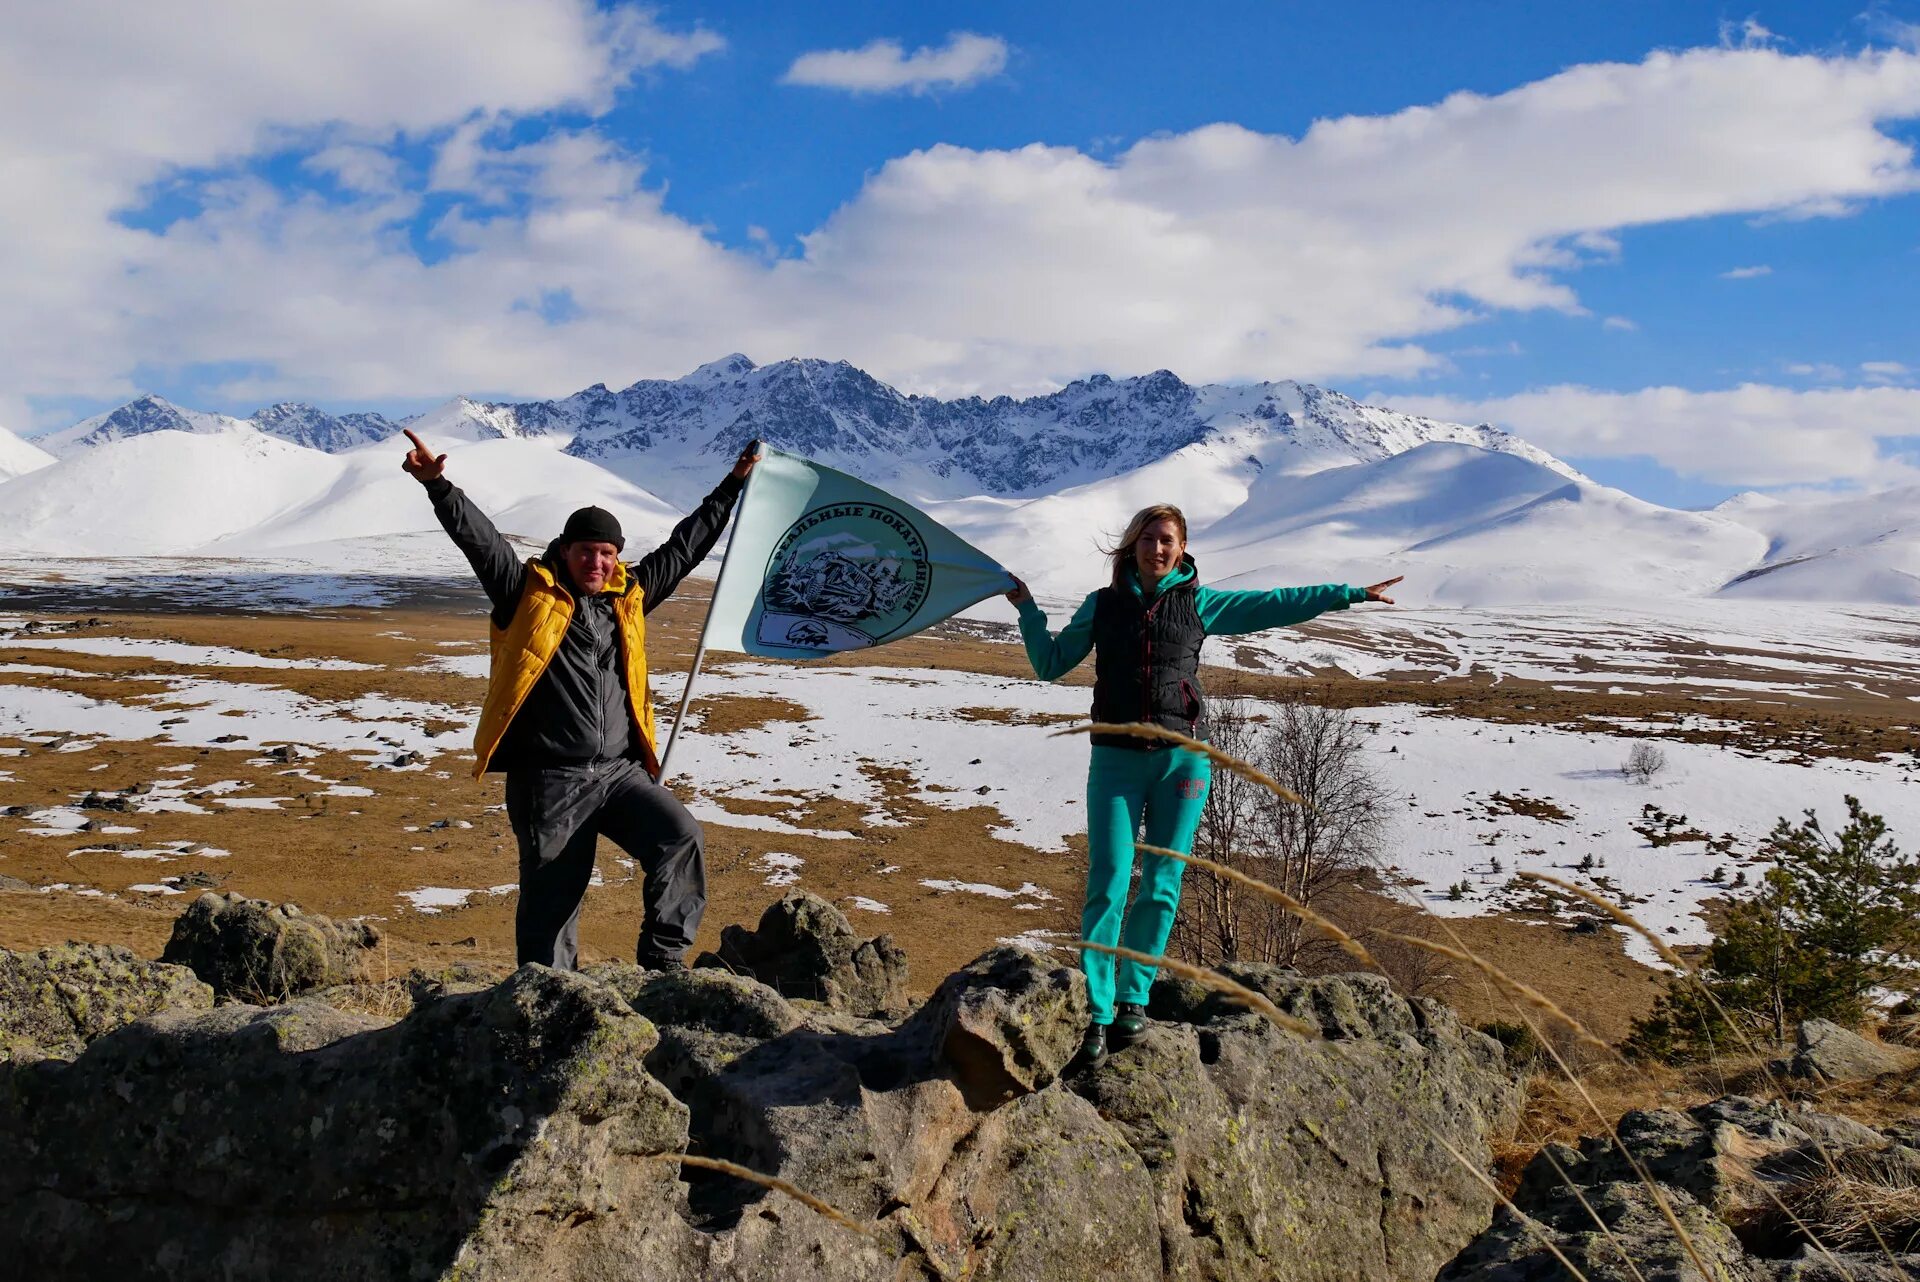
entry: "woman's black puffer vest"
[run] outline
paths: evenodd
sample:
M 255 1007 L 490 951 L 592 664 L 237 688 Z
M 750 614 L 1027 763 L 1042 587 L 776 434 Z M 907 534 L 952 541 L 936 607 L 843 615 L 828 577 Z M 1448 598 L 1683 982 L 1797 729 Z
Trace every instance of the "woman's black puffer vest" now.
M 1098 591 L 1093 626 L 1095 654 L 1094 721 L 1118 723 L 1145 722 L 1204 739 L 1207 733 L 1204 693 L 1198 677 L 1199 658 L 1205 632 L 1195 604 L 1196 579 L 1190 579 L 1146 601 L 1129 589 L 1108 587 Z M 1152 750 L 1173 746 L 1164 741 L 1096 734 L 1091 741 L 1097 746 Z

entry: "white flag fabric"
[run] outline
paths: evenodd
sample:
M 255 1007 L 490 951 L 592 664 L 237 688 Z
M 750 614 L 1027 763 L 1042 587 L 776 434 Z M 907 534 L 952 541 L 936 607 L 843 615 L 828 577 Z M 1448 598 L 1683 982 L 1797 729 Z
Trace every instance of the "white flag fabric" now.
M 740 502 L 702 643 L 710 648 L 778 658 L 816 658 L 898 640 L 918 632 L 987 597 L 1013 589 L 1014 577 L 994 560 L 908 504 L 856 478 L 765 445 Z

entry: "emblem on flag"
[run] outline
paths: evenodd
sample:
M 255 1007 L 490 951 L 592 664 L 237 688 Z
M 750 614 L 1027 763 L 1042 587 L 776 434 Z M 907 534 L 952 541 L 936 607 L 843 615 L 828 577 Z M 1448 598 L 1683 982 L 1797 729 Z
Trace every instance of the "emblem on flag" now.
M 775 546 L 764 573 L 764 607 L 757 630 L 762 643 L 832 651 L 878 644 L 909 621 L 925 602 L 933 574 L 926 541 L 911 518 L 895 508 L 869 503 L 841 503 L 814 508 L 793 523 Z

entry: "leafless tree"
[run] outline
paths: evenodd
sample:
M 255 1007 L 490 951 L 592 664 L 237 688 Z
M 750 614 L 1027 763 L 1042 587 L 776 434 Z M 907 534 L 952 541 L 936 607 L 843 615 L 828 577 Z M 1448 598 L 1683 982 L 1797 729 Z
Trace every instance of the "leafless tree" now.
M 1195 853 L 1271 884 L 1311 907 L 1336 901 L 1346 914 L 1371 912 L 1364 887 L 1377 886 L 1377 868 L 1388 832 L 1389 794 L 1366 762 L 1366 733 L 1350 713 L 1298 695 L 1268 706 L 1265 720 L 1256 719 L 1263 707 L 1233 696 L 1215 701 L 1211 711 L 1213 745 L 1260 767 L 1308 803 L 1300 807 L 1227 771 L 1217 770 L 1195 844 Z M 1206 965 L 1231 960 L 1265 962 L 1317 970 L 1353 965 L 1295 916 L 1245 887 L 1200 868 L 1189 868 L 1172 944 L 1177 954 Z M 1368 924 L 1349 917 L 1343 925 L 1363 934 Z
M 1643 785 L 1650 784 L 1654 778 L 1666 769 L 1668 763 L 1664 750 L 1646 740 L 1639 740 L 1634 743 L 1621 767 L 1622 774 L 1630 781 Z

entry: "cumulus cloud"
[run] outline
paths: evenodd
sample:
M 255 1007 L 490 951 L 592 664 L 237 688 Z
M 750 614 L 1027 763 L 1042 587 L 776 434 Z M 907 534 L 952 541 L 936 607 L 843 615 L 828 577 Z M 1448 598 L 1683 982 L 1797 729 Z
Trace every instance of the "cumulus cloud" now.
M 1920 117 L 1920 55 L 1890 49 L 1820 57 L 1759 49 L 1707 49 L 1573 69 L 1499 95 L 1462 94 L 1390 114 L 1322 120 L 1297 139 L 1223 124 L 1147 139 L 1107 156 L 1042 144 L 997 152 L 938 145 L 887 161 L 788 257 L 724 246 L 704 227 L 668 211 L 642 160 L 608 139 L 591 120 L 642 68 L 684 65 L 717 43 L 631 8 L 603 12 L 588 0 L 428 0 L 324 6 L 328 21 L 235 0 L 203 0 L 199 20 L 182 22 L 179 4 L 120 8 L 111 24 L 76 2 L 16 24 L 0 51 L 0 151 L 15 178 L 0 191 L 0 263 L 13 305 L 0 312 L 0 398 L 103 397 L 133 390 L 134 371 L 219 365 L 227 396 L 398 399 L 454 393 L 562 395 L 588 383 L 681 373 L 725 351 L 843 356 L 912 391 L 1035 391 L 1093 370 L 1174 369 L 1195 380 L 1412 374 L 1442 366 L 1432 340 L 1500 309 L 1581 310 L 1575 269 L 1621 253 L 1622 230 L 1726 213 L 1754 215 L 1904 194 L 1916 186 L 1912 149 L 1884 125 Z M 268 184 L 241 162 L 267 148 L 303 155 L 324 189 Z M 173 221 L 138 228 L 117 217 L 164 180 L 183 192 Z M 199 39 L 225 22 L 232 42 Z
M 1509 428 L 1552 452 L 1586 458 L 1649 458 L 1683 475 L 1726 485 L 1765 487 L 1879 482 L 1895 471 L 1906 478 L 1906 466 L 1885 451 L 1882 442 L 1913 436 L 1920 421 L 1920 388 L 1861 387 L 1803 390 L 1747 383 L 1733 389 L 1705 391 L 1660 386 L 1621 393 L 1578 386 L 1557 386 L 1483 401 L 1448 397 L 1390 397 L 1393 408 L 1455 421 L 1490 422 Z
M 965 89 L 997 75 L 1005 68 L 1010 49 L 1002 38 L 955 31 L 941 48 L 922 46 L 909 54 L 897 40 L 877 39 L 858 49 L 809 51 L 796 59 L 782 78 L 782 83 L 863 93 L 908 92 L 921 95 L 938 89 Z
M 1903 363 L 1894 361 L 1869 361 L 1861 363 L 1860 368 L 1862 372 L 1870 382 L 1885 384 L 1904 382 L 1911 378 L 1912 372 L 1908 366 Z M 1920 428 L 1920 423 L 1916 423 L 1915 427 Z
M 1772 274 L 1772 269 L 1770 265 L 1753 265 L 1733 268 L 1720 273 L 1721 279 L 1739 280 L 1763 277 Z

